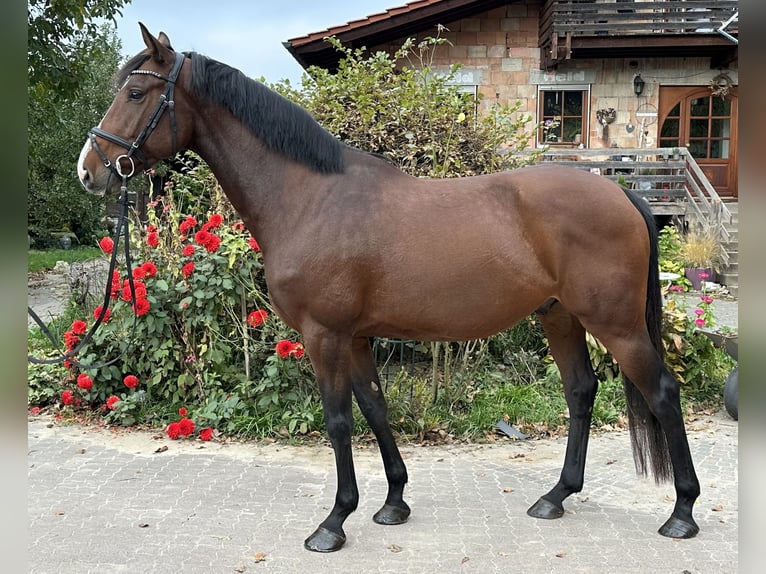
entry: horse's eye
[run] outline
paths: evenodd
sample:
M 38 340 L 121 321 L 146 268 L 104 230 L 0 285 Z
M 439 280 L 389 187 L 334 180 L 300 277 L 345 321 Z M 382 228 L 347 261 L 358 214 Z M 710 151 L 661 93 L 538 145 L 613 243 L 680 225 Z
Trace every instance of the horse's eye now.
M 134 101 L 138 101 L 142 99 L 143 98 L 143 94 L 140 90 L 136 89 L 131 89 L 128 93 L 128 99 Z

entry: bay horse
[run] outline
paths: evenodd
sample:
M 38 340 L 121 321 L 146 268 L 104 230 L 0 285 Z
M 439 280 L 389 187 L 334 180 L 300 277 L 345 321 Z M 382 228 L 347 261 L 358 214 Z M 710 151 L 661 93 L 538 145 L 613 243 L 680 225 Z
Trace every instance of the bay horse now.
M 592 410 L 598 384 L 586 348 L 586 329 L 601 341 L 618 361 L 624 378 L 635 467 L 640 475 L 651 470 L 657 482 L 673 478 L 677 499 L 671 516 L 658 530 L 664 536 L 689 539 L 699 532 L 691 511 L 700 491 L 680 409 L 679 384 L 664 365 L 661 341 L 661 307 L 656 228 L 647 204 L 609 179 L 577 169 L 545 164 L 489 175 L 449 179 L 422 179 L 409 176 L 379 157 L 341 144 L 302 108 L 231 67 L 193 52 L 175 52 L 164 32 L 155 37 L 139 23 L 146 48 L 125 64 L 116 77 L 119 90 L 101 123 L 90 131 L 78 160 L 78 177 L 87 191 L 99 194 L 116 191 L 138 167 L 146 168 L 181 151 L 193 150 L 208 163 L 231 203 L 261 247 L 269 294 L 278 317 L 301 334 L 320 390 L 327 431 L 335 456 L 338 490 L 330 513 L 303 543 L 308 550 L 326 552 L 339 550 L 347 539 L 342 524 L 357 507 L 359 495 L 352 457 L 352 394 L 380 444 L 388 486 L 386 501 L 372 520 L 388 526 L 407 521 L 411 510 L 402 497 L 408 475 L 387 419 L 387 408 L 369 343 L 371 337 L 398 337 L 426 341 L 460 341 L 488 337 L 537 312 L 548 339 L 550 351 L 560 370 L 570 415 L 570 430 L 559 482 L 527 511 L 533 517 L 551 519 L 564 515 L 563 499 L 582 489 Z

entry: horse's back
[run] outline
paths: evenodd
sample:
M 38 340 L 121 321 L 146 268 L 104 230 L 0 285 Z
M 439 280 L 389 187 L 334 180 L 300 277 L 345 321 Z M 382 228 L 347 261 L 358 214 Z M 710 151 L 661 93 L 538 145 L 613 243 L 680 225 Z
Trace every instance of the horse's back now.
M 388 165 L 363 169 L 367 183 L 345 182 L 349 187 L 367 189 L 353 193 L 366 199 L 367 219 L 356 225 L 347 225 L 345 237 L 327 236 L 336 246 L 326 264 L 344 270 L 331 276 L 332 292 L 350 292 L 361 332 L 425 339 L 467 339 L 485 336 L 515 323 L 551 298 L 567 300 L 597 293 L 609 280 L 635 279 L 637 273 L 645 273 L 649 247 L 644 222 L 621 188 L 604 177 L 562 166 L 539 165 L 496 174 L 450 179 L 423 179 L 407 176 Z

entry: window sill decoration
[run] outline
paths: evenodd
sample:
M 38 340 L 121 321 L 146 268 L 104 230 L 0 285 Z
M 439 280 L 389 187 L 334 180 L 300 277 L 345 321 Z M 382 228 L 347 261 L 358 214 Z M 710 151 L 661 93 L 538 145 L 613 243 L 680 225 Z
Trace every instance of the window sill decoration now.
M 721 73 L 710 80 L 709 85 L 711 91 L 711 95 L 715 97 L 718 96 L 724 99 L 728 94 L 732 84 L 731 78 L 725 73 Z
M 609 107 L 611 108 L 599 109 L 596 112 L 596 116 L 598 123 L 603 126 L 602 139 L 604 143 L 608 143 L 608 125 L 614 122 L 616 118 L 616 109 Z
M 596 113 L 597 120 L 602 126 L 606 126 L 614 122 L 616 118 L 616 110 L 613 108 L 608 108 L 604 109 L 598 109 Z

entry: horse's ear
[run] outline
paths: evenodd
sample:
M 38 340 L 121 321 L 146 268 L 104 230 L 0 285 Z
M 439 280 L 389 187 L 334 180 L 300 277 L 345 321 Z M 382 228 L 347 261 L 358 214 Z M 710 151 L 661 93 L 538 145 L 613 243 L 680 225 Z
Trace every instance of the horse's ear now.
M 155 38 L 141 22 L 139 22 L 142 36 L 148 51 L 154 60 L 161 64 L 167 61 L 172 61 L 173 57 L 173 51 L 170 45 L 169 39 L 165 34 L 161 32 L 159 38 Z
M 159 36 L 158 37 L 159 42 L 166 46 L 168 48 L 172 50 L 173 49 L 169 38 L 164 32 L 160 32 Z

